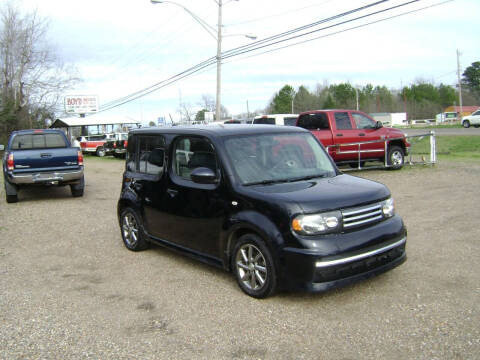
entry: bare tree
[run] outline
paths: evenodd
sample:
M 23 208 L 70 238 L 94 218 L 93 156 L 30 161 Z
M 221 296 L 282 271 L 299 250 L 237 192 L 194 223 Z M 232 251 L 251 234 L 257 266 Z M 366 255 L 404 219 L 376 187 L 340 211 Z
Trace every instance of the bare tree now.
M 54 48 L 47 41 L 48 22 L 38 16 L 36 12 L 22 14 L 12 2 L 7 2 L 0 10 L 0 110 L 0 127 L 7 133 L 14 129 L 37 126 L 43 126 L 45 119 L 52 116 L 61 100 L 61 97 L 65 91 L 80 80 L 75 77 L 73 69 L 60 61 Z
M 202 108 L 203 109 L 210 112 L 214 112 L 215 110 L 215 100 L 213 96 L 209 94 L 202 94 L 200 103 L 199 104 Z
M 191 123 L 195 118 L 196 113 L 193 108 L 191 104 L 183 102 L 179 104 L 179 108 L 177 110 L 180 115 L 181 119 L 181 122 Z

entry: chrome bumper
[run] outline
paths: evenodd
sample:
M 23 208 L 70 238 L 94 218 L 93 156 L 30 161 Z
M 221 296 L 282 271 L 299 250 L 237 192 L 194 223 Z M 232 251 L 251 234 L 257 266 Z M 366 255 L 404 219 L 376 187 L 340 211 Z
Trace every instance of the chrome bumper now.
M 353 262 L 365 259 L 372 256 L 378 255 L 405 244 L 407 239 L 405 237 L 400 240 L 392 244 L 373 250 L 367 252 L 361 253 L 357 255 L 330 260 L 320 261 L 316 261 L 315 266 L 317 268 L 324 268 L 333 266 L 344 265 Z
M 15 184 L 39 184 L 44 183 L 67 182 L 72 182 L 76 180 L 80 180 L 82 177 L 84 172 L 82 168 L 81 170 L 76 171 L 62 172 L 47 172 L 43 173 L 21 174 L 22 175 L 8 173 L 7 177 L 9 182 Z

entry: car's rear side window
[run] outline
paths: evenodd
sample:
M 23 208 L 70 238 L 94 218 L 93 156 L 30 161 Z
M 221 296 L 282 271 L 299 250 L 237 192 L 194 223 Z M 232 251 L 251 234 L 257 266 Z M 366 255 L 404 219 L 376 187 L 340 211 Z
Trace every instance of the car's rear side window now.
M 44 134 L 21 134 L 15 136 L 12 142 L 11 148 L 14 150 L 28 150 L 32 149 L 55 148 L 59 148 L 68 147 L 64 138 L 61 134 L 53 133 L 46 133 Z
M 256 124 L 260 124 L 275 125 L 275 118 L 270 118 L 264 117 L 266 118 L 261 117 L 263 118 L 254 119 L 253 123 Z
M 162 174 L 164 169 L 165 145 L 165 140 L 163 136 L 143 135 L 141 136 L 130 136 L 128 141 L 127 150 L 126 165 L 127 171 L 137 172 L 152 175 L 158 175 Z
M 284 125 L 289 126 L 294 126 L 296 125 L 297 117 L 285 117 L 284 120 Z
M 305 114 L 300 116 L 298 120 L 297 126 L 304 128 L 308 130 L 322 130 L 329 129 L 329 124 L 327 116 L 325 113 L 315 113 L 311 114 Z

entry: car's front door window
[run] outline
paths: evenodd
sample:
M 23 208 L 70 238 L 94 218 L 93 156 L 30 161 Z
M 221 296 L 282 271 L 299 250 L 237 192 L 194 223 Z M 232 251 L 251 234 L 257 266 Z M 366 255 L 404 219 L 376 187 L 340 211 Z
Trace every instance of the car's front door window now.
M 174 171 L 180 177 L 187 180 L 192 180 L 190 175 L 194 168 L 203 167 L 208 168 L 217 173 L 217 162 L 213 146 L 211 144 L 207 139 L 199 137 L 184 137 L 177 141 L 174 152 L 175 156 Z

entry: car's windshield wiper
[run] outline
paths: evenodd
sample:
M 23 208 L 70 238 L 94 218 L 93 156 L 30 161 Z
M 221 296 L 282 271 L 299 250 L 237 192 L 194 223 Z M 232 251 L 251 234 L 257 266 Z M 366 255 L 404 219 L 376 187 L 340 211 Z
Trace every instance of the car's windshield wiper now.
M 312 175 L 305 176 L 301 177 L 293 178 L 289 180 L 290 182 L 299 181 L 308 180 L 318 178 L 322 178 L 327 177 L 329 173 L 327 172 L 325 173 L 324 173 Z
M 243 185 L 245 186 L 260 185 L 268 185 L 278 183 L 282 183 L 287 182 L 290 180 L 288 179 L 271 179 L 269 180 L 264 180 L 253 182 L 244 183 Z
M 261 185 L 268 185 L 278 183 L 283 183 L 300 181 L 326 177 L 329 173 L 321 173 L 323 174 L 318 174 L 300 177 L 294 178 L 272 179 L 253 182 L 251 182 L 243 184 L 244 186 Z

